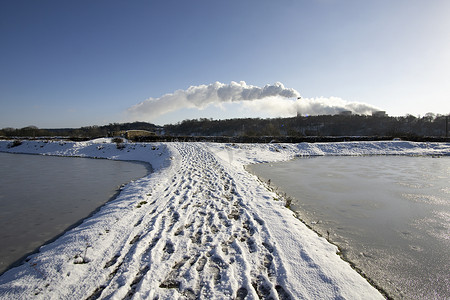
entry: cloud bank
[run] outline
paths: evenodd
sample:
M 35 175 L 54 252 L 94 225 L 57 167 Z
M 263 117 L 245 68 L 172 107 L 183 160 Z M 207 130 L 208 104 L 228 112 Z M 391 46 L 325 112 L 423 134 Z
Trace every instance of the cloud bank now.
M 211 105 L 215 105 L 220 107 L 225 103 L 240 103 L 241 108 L 243 109 L 266 113 L 276 117 L 294 116 L 298 113 L 305 115 L 335 114 L 345 110 L 349 110 L 358 114 L 368 114 L 378 109 L 372 106 L 361 103 L 351 103 L 335 97 L 327 98 L 321 98 L 301 99 L 299 92 L 291 88 L 285 88 L 283 84 L 279 82 L 261 87 L 248 85 L 243 81 L 226 84 L 218 82 L 207 85 L 192 86 L 185 90 L 178 90 L 173 93 L 166 94 L 158 98 L 150 98 L 131 107 L 127 110 L 128 115 L 133 119 L 147 120 L 151 121 L 165 114 L 185 108 L 192 108 L 203 109 Z

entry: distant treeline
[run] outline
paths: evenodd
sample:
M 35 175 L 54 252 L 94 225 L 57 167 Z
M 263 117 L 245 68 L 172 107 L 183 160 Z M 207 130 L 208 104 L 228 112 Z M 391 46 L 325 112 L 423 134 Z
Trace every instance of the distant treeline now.
M 112 136 L 114 132 L 130 130 L 145 130 L 155 132 L 159 127 L 153 124 L 144 122 L 134 122 L 132 123 L 112 123 L 108 125 L 100 126 L 95 125 L 78 128 L 69 128 L 47 129 L 41 129 L 35 126 L 30 126 L 18 129 L 14 128 L 4 128 L 0 130 L 0 136 L 9 137 L 28 137 L 32 138 L 47 137 L 54 137 L 69 138 L 75 140 L 83 140 L 95 138 Z
M 174 125 L 168 125 L 164 126 L 165 135 L 178 136 L 249 136 L 253 137 L 270 136 L 308 137 L 311 136 L 436 136 L 446 136 L 447 116 L 429 114 L 420 118 L 410 115 L 403 117 L 380 117 L 356 115 L 345 116 L 341 115 L 303 116 L 288 118 L 262 119 L 245 119 L 213 120 L 209 119 L 187 120 Z
M 450 138 L 446 137 L 439 137 L 425 136 L 421 137 L 417 136 L 306 136 L 302 137 L 282 136 L 237 136 L 233 137 L 227 136 L 166 136 L 157 136 L 139 137 L 133 140 L 139 142 L 205 142 L 228 143 L 297 143 L 338 142 L 361 141 L 373 141 L 404 140 L 418 142 L 450 142 Z
M 327 138 L 335 141 L 359 137 L 371 137 L 371 139 L 391 137 L 397 137 L 412 140 L 423 140 L 425 136 L 429 140 L 444 140 L 448 135 L 448 116 L 429 114 L 422 117 L 417 117 L 410 115 L 401 117 L 349 115 L 301 116 L 289 118 L 262 119 L 258 118 L 220 120 L 204 119 L 185 120 L 176 124 L 161 126 L 143 122 L 125 123 L 117 123 L 101 126 L 91 126 L 78 128 L 48 129 L 40 129 L 34 126 L 29 126 L 21 129 L 5 128 L 0 130 L 0 136 L 9 138 L 18 137 L 62 137 L 77 140 L 111 136 L 120 131 L 133 130 L 143 130 L 155 132 L 157 136 L 140 139 L 144 140 L 188 140 L 241 141 L 245 142 L 254 140 L 258 141 L 275 140 L 289 142 L 326 140 Z

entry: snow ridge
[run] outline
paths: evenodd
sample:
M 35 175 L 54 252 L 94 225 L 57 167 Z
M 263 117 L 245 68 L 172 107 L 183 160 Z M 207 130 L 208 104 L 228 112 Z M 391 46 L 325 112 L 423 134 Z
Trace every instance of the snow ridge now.
M 9 270 L 0 277 L 0 298 L 5 299 L 278 299 L 383 299 L 380 293 L 369 284 L 336 254 L 337 248 L 310 230 L 294 216 L 281 201 L 273 201 L 277 196 L 262 185 L 256 177 L 245 172 L 243 165 L 256 162 L 284 160 L 300 155 L 315 155 L 384 154 L 400 153 L 449 155 L 450 144 L 425 145 L 412 143 L 400 144 L 363 143 L 276 145 L 236 145 L 193 143 L 125 144 L 125 149 L 119 149 L 107 139 L 81 143 L 68 143 L 29 141 L 13 148 L 8 148 L 9 142 L 0 140 L 0 151 L 54 155 L 97 157 L 127 160 L 141 160 L 151 163 L 155 172 L 127 185 L 116 199 L 108 203 L 96 214 L 52 243 L 41 247 L 40 252 L 31 256 L 20 266 Z

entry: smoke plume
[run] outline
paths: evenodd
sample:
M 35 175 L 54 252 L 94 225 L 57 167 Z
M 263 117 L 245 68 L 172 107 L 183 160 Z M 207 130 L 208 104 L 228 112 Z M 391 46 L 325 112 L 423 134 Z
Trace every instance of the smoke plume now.
M 328 97 L 330 98 L 321 97 L 319 98 L 304 98 L 295 100 L 279 99 L 266 99 L 259 101 L 255 101 L 243 104 L 245 108 L 253 111 L 270 112 L 270 115 L 274 117 L 286 117 L 295 116 L 296 114 L 305 115 L 331 115 L 338 114 L 344 111 L 350 111 L 354 114 L 368 115 L 375 111 L 379 110 L 378 108 L 364 103 L 354 102 L 349 102 L 337 97 Z
M 368 104 L 353 102 L 349 102 L 337 97 L 323 98 L 308 98 L 302 99 L 297 91 L 291 88 L 285 88 L 283 84 L 279 82 L 261 87 L 248 85 L 243 81 L 226 84 L 218 82 L 207 85 L 192 86 L 185 90 L 178 90 L 173 93 L 166 94 L 158 98 L 150 98 L 129 108 L 126 113 L 133 119 L 152 120 L 168 113 L 185 108 L 192 108 L 203 109 L 210 105 L 220 106 L 224 103 L 239 103 L 241 109 L 253 112 L 261 112 L 265 115 L 276 117 L 290 117 L 298 114 L 305 115 L 328 115 L 337 114 L 343 111 L 350 111 L 357 114 L 369 114 L 379 109 Z
M 256 86 L 248 85 L 243 81 L 235 82 L 228 84 L 217 82 L 207 85 L 192 86 L 185 90 L 178 90 L 173 93 L 164 95 L 159 98 L 150 98 L 129 108 L 128 113 L 135 117 L 144 117 L 150 120 L 170 112 L 184 108 L 195 108 L 202 109 L 207 107 L 208 105 L 243 101 L 251 101 L 263 99 L 268 97 L 283 98 L 295 97 L 296 98 L 300 96 L 296 90 L 289 88 L 285 88 L 283 84 L 278 82 L 272 85 L 267 85 L 261 88 Z

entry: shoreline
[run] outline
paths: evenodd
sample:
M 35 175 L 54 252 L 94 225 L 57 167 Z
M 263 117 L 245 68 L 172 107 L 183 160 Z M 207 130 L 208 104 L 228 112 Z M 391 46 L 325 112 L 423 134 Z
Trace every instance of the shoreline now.
M 312 217 L 317 211 L 318 207 L 307 201 L 302 201 L 302 197 L 306 195 L 315 195 L 312 190 L 307 188 L 307 183 L 300 184 L 300 180 L 306 180 L 308 183 L 308 176 L 302 176 L 298 173 L 299 178 L 295 177 L 297 173 L 282 171 L 284 166 L 290 169 L 286 163 L 290 161 L 282 161 L 281 166 L 271 162 L 264 163 L 262 167 L 251 165 L 245 166 L 245 169 L 256 177 L 268 189 L 278 194 L 280 200 L 286 203 L 286 207 L 290 208 L 298 219 L 314 232 L 336 246 L 339 250 L 338 254 L 356 271 L 383 294 L 388 299 L 394 299 L 406 297 L 410 297 L 413 295 L 423 295 L 420 297 L 430 297 L 433 293 L 442 297 L 448 297 L 450 291 L 445 288 L 445 283 L 434 281 L 421 281 L 421 278 L 428 278 L 426 274 L 422 271 L 424 266 L 420 259 L 416 257 L 419 267 L 410 269 L 412 272 L 405 272 L 405 269 L 398 269 L 399 264 L 397 262 L 397 270 L 402 270 L 406 280 L 417 282 L 422 282 L 424 288 L 411 287 L 407 288 L 404 284 L 396 279 L 403 274 L 398 271 L 394 273 L 387 269 L 377 265 L 380 264 L 384 265 L 386 258 L 378 255 L 375 255 L 356 257 L 355 254 L 360 253 L 366 253 L 364 249 L 372 249 L 373 253 L 380 253 L 380 248 L 369 243 L 360 248 L 359 240 L 352 240 L 352 235 L 346 235 L 341 229 L 339 233 L 330 235 L 333 231 L 329 221 L 331 219 L 333 224 L 338 227 L 345 228 L 344 222 L 339 223 L 339 218 L 335 219 L 332 215 L 328 214 L 328 218 L 324 217 Z M 396 155 L 368 155 L 358 156 L 362 160 L 366 157 L 371 160 L 376 159 L 375 161 L 382 163 L 384 158 L 391 157 L 388 161 L 396 161 L 396 157 L 403 156 L 402 162 L 415 161 L 426 161 L 433 165 L 437 164 L 447 166 L 449 161 L 450 156 L 446 155 Z M 415 257 L 404 248 L 405 253 L 399 252 L 387 252 L 392 259 L 398 260 L 404 255 L 408 254 L 410 259 Z M 433 277 L 445 277 L 448 272 L 443 270 L 435 265 L 434 272 L 429 267 L 429 274 L 434 274 Z M 442 246 L 439 248 L 433 247 L 427 247 L 421 250 L 427 253 L 426 257 L 433 257 L 432 253 L 442 253 Z M 307 161 L 300 165 L 306 165 L 296 170 L 301 170 L 308 174 L 313 164 L 311 160 L 304 158 Z M 448 178 L 448 173 L 446 167 L 442 167 L 441 170 L 439 178 Z M 301 189 L 295 188 L 297 182 L 299 182 L 299 186 L 305 186 L 304 194 L 297 192 Z M 347 156 L 333 156 L 337 159 L 341 157 L 351 165 L 352 157 L 349 161 Z M 444 201 L 447 198 L 442 194 L 432 194 Z M 400 164 L 389 164 L 386 170 L 391 166 L 396 171 Z M 418 240 L 410 241 L 413 245 L 418 244 L 423 244 L 423 240 Z M 445 258 L 437 256 L 436 259 L 445 262 Z M 365 236 L 377 239 L 376 236 L 371 236 L 370 232 Z M 402 244 L 397 244 L 393 241 L 394 247 L 398 247 Z M 326 202 L 332 208 L 336 208 L 333 204 Z M 315 176 L 316 172 L 311 171 L 311 176 Z M 295 181 L 288 179 L 294 175 Z M 297 161 L 295 165 L 299 166 L 301 161 Z M 343 205 L 342 210 L 350 208 Z M 325 161 L 330 162 L 330 155 L 328 157 Z M 361 162 L 361 166 L 363 169 L 366 165 Z M 346 232 L 350 234 L 349 227 L 348 226 Z M 303 207 L 300 203 L 309 204 Z M 445 209 L 442 213 L 446 213 L 449 211 Z M 360 163 L 353 165 L 357 168 Z M 407 182 L 400 179 L 396 179 L 402 182 Z M 336 165 L 327 164 L 328 167 Z M 445 227 L 445 222 L 440 225 Z M 294 205 L 290 206 L 290 200 Z M 336 164 L 342 167 L 343 164 Z M 272 173 L 272 166 L 275 170 Z M 386 163 L 382 165 L 386 168 Z M 318 168 L 323 169 L 318 164 Z M 282 176 L 277 179 L 277 175 Z M 347 218 L 352 216 L 347 214 Z M 348 241 L 353 241 L 353 243 L 348 243 Z M 439 186 L 442 188 L 442 182 Z M 372 258 L 367 261 L 368 257 Z M 316 210 L 312 210 L 313 206 Z M 331 228 L 329 232 L 327 228 Z M 428 290 L 432 292 L 427 293 Z
M 304 224 L 308 228 L 319 236 L 325 239 L 331 244 L 338 248 L 337 254 L 341 257 L 342 260 L 346 262 L 360 275 L 369 283 L 381 293 L 387 299 L 394 299 L 383 287 L 378 284 L 360 268 L 358 267 L 356 263 L 346 256 L 345 251 L 342 251 L 342 247 L 338 244 L 330 239 L 329 237 L 325 236 L 319 231 L 313 227 L 306 221 L 295 211 L 290 208 L 289 198 L 293 197 L 285 192 L 279 187 L 270 182 L 270 184 L 261 177 L 255 173 L 247 169 L 248 164 L 247 166 L 245 166 L 246 171 L 253 175 L 257 177 L 261 184 L 265 186 L 269 190 L 277 194 L 279 197 L 277 201 L 281 201 L 285 203 L 285 207 L 291 210 L 296 218 Z M 299 159 L 297 157 L 292 159 Z
M 106 200 L 92 210 L 88 215 L 84 216 L 77 220 L 73 223 L 68 226 L 54 236 L 46 240 L 34 249 L 25 253 L 19 258 L 13 262 L 6 266 L 4 270 L 0 271 L 0 277 L 5 273 L 11 269 L 19 266 L 25 263 L 27 258 L 32 255 L 39 253 L 40 248 L 47 245 L 52 243 L 69 231 L 75 228 L 80 225 L 86 220 L 90 218 L 100 211 L 102 207 L 113 201 L 117 199 L 121 192 L 124 187 L 133 181 L 139 179 L 146 177 L 153 173 L 153 169 L 150 163 L 141 161 L 131 160 L 121 160 L 123 161 L 143 165 L 146 169 L 146 174 L 139 178 L 124 182 L 117 186 L 114 191 L 114 194 L 106 199 Z M 100 159 L 109 160 L 106 158 L 80 157 L 68 156 L 45 155 L 34 153 L 22 153 L 8 152 L 0 151 L 0 153 L 3 153 L 15 155 L 25 155 L 46 156 L 78 159 L 76 158 L 91 159 Z

